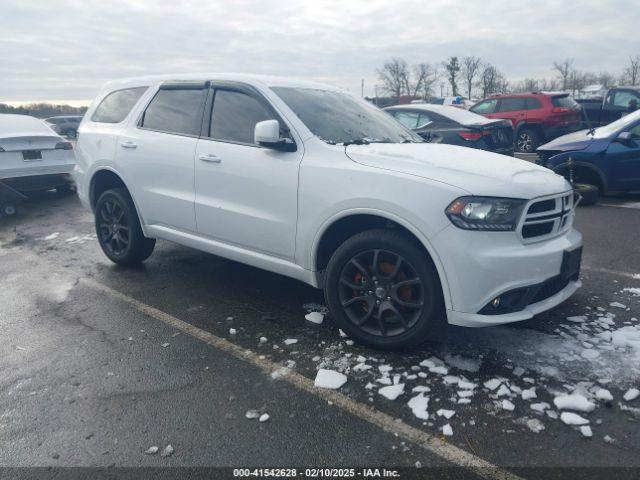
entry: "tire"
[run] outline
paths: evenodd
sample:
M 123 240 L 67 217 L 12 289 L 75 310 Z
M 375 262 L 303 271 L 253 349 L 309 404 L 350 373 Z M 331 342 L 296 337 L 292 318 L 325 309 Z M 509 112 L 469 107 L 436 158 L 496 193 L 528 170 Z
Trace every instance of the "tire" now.
M 437 271 L 426 253 L 406 237 L 397 232 L 389 230 L 369 230 L 356 235 L 344 242 L 332 255 L 326 270 L 324 289 L 325 298 L 336 324 L 351 337 L 363 344 L 380 349 L 397 349 L 411 347 L 439 337 L 443 326 L 444 313 L 441 287 Z
M 128 266 L 139 264 L 148 258 L 152 253 L 156 243 L 155 239 L 144 237 L 134 204 L 128 192 L 121 188 L 115 188 L 106 191 L 100 195 L 95 208 L 95 227 L 98 240 L 103 251 L 110 260 L 119 265 Z
M 536 149 L 540 146 L 541 140 L 540 136 L 537 131 L 533 129 L 524 127 L 517 133 L 515 145 L 517 151 L 521 153 L 535 153 Z
M 66 134 L 67 138 L 71 139 L 75 139 L 77 136 L 77 131 L 72 129 L 73 130 L 68 130 Z
M 578 206 L 588 206 L 593 205 L 597 203 L 599 198 L 599 189 L 597 186 L 586 184 L 574 184 L 574 191 L 578 192 L 582 196 L 581 200 Z

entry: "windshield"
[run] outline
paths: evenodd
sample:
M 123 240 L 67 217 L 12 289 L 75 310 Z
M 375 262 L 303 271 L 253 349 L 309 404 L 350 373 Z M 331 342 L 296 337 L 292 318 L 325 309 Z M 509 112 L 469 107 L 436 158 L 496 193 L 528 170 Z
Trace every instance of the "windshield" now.
M 312 133 L 324 141 L 331 144 L 395 143 L 422 142 L 422 139 L 376 107 L 342 92 L 307 88 L 275 87 L 272 89 L 300 119 Z
M 614 122 L 602 127 L 596 128 L 593 134 L 594 138 L 606 138 L 624 129 L 636 121 L 640 120 L 640 110 L 627 114 L 618 120 Z

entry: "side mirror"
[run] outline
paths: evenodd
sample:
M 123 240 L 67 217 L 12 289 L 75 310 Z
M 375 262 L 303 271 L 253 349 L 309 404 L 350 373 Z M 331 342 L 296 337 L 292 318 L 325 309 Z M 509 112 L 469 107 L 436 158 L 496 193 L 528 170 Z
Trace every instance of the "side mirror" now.
M 273 119 L 259 122 L 254 126 L 254 142 L 259 145 L 270 148 L 287 151 L 295 151 L 295 144 L 290 138 L 280 138 L 280 126 L 278 120 Z
M 630 132 L 626 131 L 622 131 L 624 132 L 620 132 L 617 137 L 618 140 L 624 142 L 631 140 L 632 137 Z

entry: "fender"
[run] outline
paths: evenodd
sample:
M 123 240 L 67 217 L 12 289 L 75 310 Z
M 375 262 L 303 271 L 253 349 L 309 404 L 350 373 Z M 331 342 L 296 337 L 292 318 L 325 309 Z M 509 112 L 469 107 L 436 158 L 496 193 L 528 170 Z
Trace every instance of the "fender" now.
M 383 210 L 363 207 L 343 210 L 326 219 L 321 225 L 316 234 L 312 243 L 310 263 L 312 269 L 316 274 L 318 285 L 321 285 L 321 275 L 318 271 L 316 261 L 320 242 L 324 234 L 331 225 L 342 218 L 354 215 L 362 215 L 364 214 L 376 216 L 395 222 L 405 228 L 417 238 L 429 254 L 435 266 L 439 276 L 446 309 L 451 309 L 450 290 L 448 280 L 441 261 L 436 251 L 425 235 L 414 225 L 410 222 L 401 217 Z
M 144 220 L 141 215 L 141 211 L 135 198 L 131 190 L 121 174 L 111 166 L 103 165 L 99 166 L 92 172 L 89 183 L 89 200 L 91 204 L 91 208 L 95 214 L 94 207 L 92 200 L 95 178 L 98 173 L 102 171 L 108 171 L 116 175 L 119 179 L 124 185 L 133 201 L 137 216 L 142 230 L 144 235 L 147 236 L 146 226 Z
M 569 151 L 567 152 L 563 152 L 548 159 L 547 164 L 551 170 L 558 174 L 569 166 L 568 161 L 569 157 L 573 157 L 573 166 L 576 167 L 585 168 L 596 174 L 602 183 L 604 191 L 608 191 L 608 183 L 604 174 L 601 169 L 592 163 L 576 160 L 575 157 L 580 157 L 580 152 Z M 555 165 L 550 166 L 551 162 Z

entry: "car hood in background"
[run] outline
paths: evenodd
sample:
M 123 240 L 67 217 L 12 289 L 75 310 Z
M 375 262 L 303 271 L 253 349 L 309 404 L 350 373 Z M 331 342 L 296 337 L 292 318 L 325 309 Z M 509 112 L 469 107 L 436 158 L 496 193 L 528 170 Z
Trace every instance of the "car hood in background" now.
M 415 144 L 386 144 L 352 145 L 346 147 L 346 155 L 357 163 L 369 166 L 421 177 L 455 186 L 474 195 L 497 196 L 527 199 L 566 191 L 571 188 L 564 178 L 541 166 L 516 158 L 475 149 L 450 145 L 421 143 Z
M 537 150 L 544 151 L 555 151 L 559 152 L 584 150 L 592 144 L 594 140 L 592 135 L 587 135 L 588 130 L 582 130 L 559 137 L 537 148 Z

